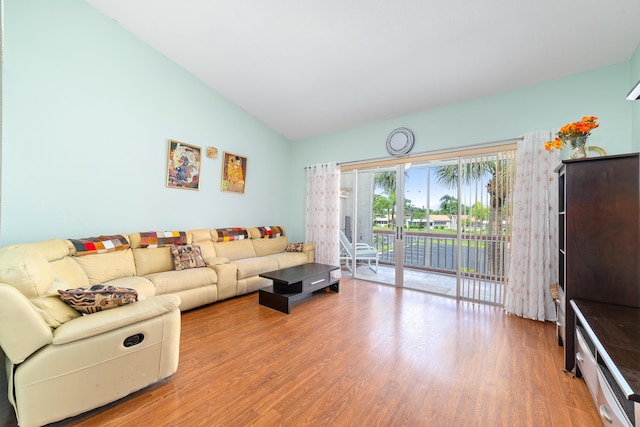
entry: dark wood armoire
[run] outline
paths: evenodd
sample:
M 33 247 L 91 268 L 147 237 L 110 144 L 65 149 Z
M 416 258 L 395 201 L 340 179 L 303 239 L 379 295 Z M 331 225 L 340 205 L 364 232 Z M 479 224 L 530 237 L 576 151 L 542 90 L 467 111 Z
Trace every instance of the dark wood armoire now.
M 569 300 L 577 299 L 638 308 L 640 304 L 640 181 L 638 153 L 625 155 L 620 155 L 564 161 L 557 169 L 559 182 L 559 297 L 557 301 L 559 342 L 564 345 L 564 366 L 567 371 L 575 368 L 575 316 Z

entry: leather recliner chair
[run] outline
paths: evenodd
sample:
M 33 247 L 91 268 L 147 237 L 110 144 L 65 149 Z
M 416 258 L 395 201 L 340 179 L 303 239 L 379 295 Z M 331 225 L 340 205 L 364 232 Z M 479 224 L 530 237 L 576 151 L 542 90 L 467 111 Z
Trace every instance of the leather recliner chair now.
M 8 397 L 15 410 L 18 422 L 22 426 L 39 426 L 77 415 L 112 402 L 172 375 L 177 369 L 179 357 L 180 323 L 179 298 L 173 295 L 150 296 L 133 303 L 94 313 L 82 315 L 59 299 L 57 290 L 73 287 L 63 273 L 67 248 L 52 246 L 39 251 L 27 246 L 8 246 L 0 250 L 0 345 L 4 353 L 8 384 Z

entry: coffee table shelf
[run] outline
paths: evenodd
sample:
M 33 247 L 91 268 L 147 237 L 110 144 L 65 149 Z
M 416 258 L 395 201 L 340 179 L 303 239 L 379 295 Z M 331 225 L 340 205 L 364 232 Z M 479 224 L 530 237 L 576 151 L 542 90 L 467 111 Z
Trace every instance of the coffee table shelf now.
M 263 288 L 259 290 L 259 304 L 269 307 L 287 314 L 290 314 L 292 304 L 313 294 L 325 291 L 339 292 L 339 279 L 331 278 L 330 272 L 340 268 L 335 266 L 317 263 L 309 263 L 302 265 L 260 274 L 261 277 L 267 278 L 273 280 L 273 285 Z

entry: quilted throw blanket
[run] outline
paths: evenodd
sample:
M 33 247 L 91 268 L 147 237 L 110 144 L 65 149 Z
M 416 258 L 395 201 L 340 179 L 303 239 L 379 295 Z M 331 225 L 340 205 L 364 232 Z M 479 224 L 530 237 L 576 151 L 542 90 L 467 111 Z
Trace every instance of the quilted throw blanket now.
M 259 229 L 262 238 L 274 238 L 282 236 L 284 234 L 282 228 L 278 226 L 264 226 L 262 227 L 256 227 Z
M 115 251 L 124 250 L 130 247 L 129 243 L 123 235 L 112 235 L 110 236 L 102 236 L 77 239 L 69 239 L 75 248 L 76 250 L 75 256 L 80 256 L 92 254 L 105 253 Z
M 186 232 L 180 231 L 159 231 L 155 232 L 140 232 L 141 239 L 140 248 L 157 248 L 171 246 L 178 246 L 187 244 Z
M 237 240 L 248 239 L 248 231 L 244 228 L 222 228 L 216 229 L 217 235 L 217 242 L 224 242 Z

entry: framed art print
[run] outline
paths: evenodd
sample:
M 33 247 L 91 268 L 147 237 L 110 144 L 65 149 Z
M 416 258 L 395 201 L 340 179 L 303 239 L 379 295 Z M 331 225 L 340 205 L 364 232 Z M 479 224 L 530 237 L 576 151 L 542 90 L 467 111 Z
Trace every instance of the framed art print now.
M 232 192 L 242 194 L 245 192 L 247 162 L 247 158 L 232 153 L 224 152 L 222 168 L 222 178 L 221 191 Z
M 166 186 L 170 188 L 175 188 L 193 190 L 199 190 L 200 171 L 201 159 L 201 148 L 199 147 L 174 140 L 169 140 L 168 153 L 167 179 Z

